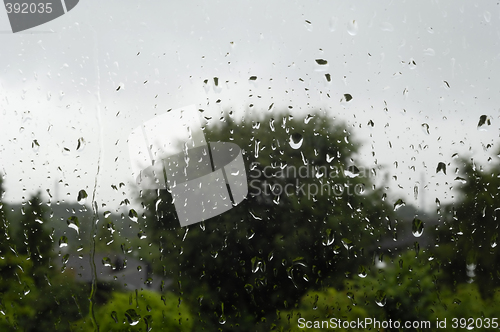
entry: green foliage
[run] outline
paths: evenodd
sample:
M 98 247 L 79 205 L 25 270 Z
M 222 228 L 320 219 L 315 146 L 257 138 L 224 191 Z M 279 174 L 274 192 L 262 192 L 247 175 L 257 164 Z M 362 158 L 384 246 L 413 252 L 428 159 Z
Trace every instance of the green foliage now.
M 500 185 L 500 163 L 494 163 L 489 171 L 475 165 L 473 161 L 460 160 L 461 177 L 466 181 L 459 189 L 459 202 L 445 207 L 445 221 L 440 229 L 439 240 L 440 245 L 436 255 L 440 260 L 446 271 L 446 282 L 452 284 L 476 281 L 483 297 L 492 295 L 491 290 L 500 286 L 500 253 L 498 245 L 498 211 L 500 207 L 498 200 L 498 196 Z
M 352 281 L 346 282 L 346 289 L 351 293 L 356 304 L 366 309 L 370 316 L 378 319 L 408 321 L 424 320 L 429 318 L 438 299 L 438 293 L 439 289 L 437 283 L 439 274 L 432 261 L 422 254 L 417 258 L 413 251 L 407 251 L 396 258 L 389 264 L 383 268 L 378 269 L 373 267 L 365 278 L 355 277 Z
M 354 305 L 351 293 L 345 291 L 338 291 L 333 288 L 329 288 L 324 291 L 309 291 L 301 299 L 297 308 L 291 311 L 281 313 L 281 326 L 288 331 L 304 331 L 301 327 L 299 319 L 312 322 L 319 321 L 328 321 L 328 326 L 333 326 L 330 324 L 338 323 L 338 320 L 345 321 L 350 321 L 363 320 L 368 317 L 368 313 L 363 307 Z M 308 331 L 324 331 L 325 328 L 314 328 L 308 329 Z M 348 331 L 343 328 L 336 328 L 335 331 Z
M 236 123 L 228 118 L 207 130 L 208 141 L 232 141 L 242 148 L 249 179 L 249 194 L 242 203 L 225 213 L 202 223 L 180 228 L 170 194 L 166 191 L 144 193 L 144 204 L 149 210 L 147 232 L 152 235 L 153 243 L 160 243 L 161 256 L 156 259 L 155 271 L 166 274 L 177 281 L 177 290 L 187 302 L 200 310 L 199 328 L 210 327 L 222 323 L 219 328 L 235 331 L 253 329 L 257 323 L 266 330 L 275 319 L 275 310 L 290 309 L 309 290 L 330 285 L 342 286 L 345 276 L 355 272 L 360 264 L 366 264 L 370 260 L 366 250 L 381 233 L 379 225 L 392 215 L 392 209 L 381 200 L 382 193 L 374 189 L 370 177 L 371 171 L 353 160 L 357 146 L 348 130 L 325 116 L 317 114 L 305 121 L 287 116 L 265 116 L 260 121 Z M 289 184 L 294 189 L 288 193 L 279 193 L 269 188 L 283 188 Z M 292 148 L 289 140 L 302 141 L 301 148 Z
M 96 309 L 95 315 L 100 331 L 118 332 L 134 332 L 154 330 L 167 331 L 191 331 L 193 320 L 186 305 L 180 302 L 178 298 L 171 293 L 163 295 L 150 291 L 143 290 L 133 293 L 126 293 L 114 292 L 110 301 L 104 305 Z M 95 331 L 89 316 L 75 325 L 78 331 Z

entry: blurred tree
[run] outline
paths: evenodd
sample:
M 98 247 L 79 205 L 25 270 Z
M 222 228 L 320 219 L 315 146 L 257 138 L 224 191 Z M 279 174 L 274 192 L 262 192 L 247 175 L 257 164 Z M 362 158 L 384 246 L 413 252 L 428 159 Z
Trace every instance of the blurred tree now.
M 193 321 L 191 315 L 185 304 L 181 304 L 176 296 L 171 293 L 163 295 L 150 291 L 142 290 L 131 293 L 126 293 L 114 292 L 110 301 L 97 309 L 95 314 L 100 331 L 132 332 L 139 331 L 192 331 Z M 95 331 L 89 317 L 74 324 L 74 328 L 78 327 L 77 331 Z
M 456 285 L 467 282 L 476 282 L 483 297 L 493 296 L 491 290 L 500 286 L 500 252 L 498 248 L 498 241 L 499 227 L 497 218 L 500 205 L 497 200 L 500 186 L 500 166 L 498 162 L 492 165 L 490 170 L 485 170 L 475 165 L 474 161 L 470 161 L 462 159 L 459 163 L 462 175 L 456 178 L 462 183 L 459 189 L 459 195 L 458 202 L 444 207 L 444 222 L 440 228 L 439 237 L 439 247 L 435 252 L 446 272 L 445 282 Z
M 171 196 L 167 190 L 143 192 L 143 204 L 148 208 L 148 242 L 160 243 L 160 253 L 156 260 L 156 270 L 176 280 L 177 292 L 194 307 L 199 307 L 198 330 L 220 324 L 221 330 L 254 330 L 257 322 L 265 331 L 276 318 L 276 310 L 291 309 L 306 291 L 328 285 L 342 286 L 345 276 L 357 271 L 359 265 L 371 261 L 367 247 L 373 247 L 385 231 L 379 226 L 392 217 L 392 208 L 381 199 L 383 193 L 374 187 L 370 177 L 378 169 L 367 169 L 355 161 L 358 144 L 344 125 L 335 123 L 325 115 L 315 114 L 302 119 L 285 116 L 267 115 L 258 120 L 237 123 L 230 117 L 222 118 L 220 124 L 209 126 L 206 131 L 207 141 L 233 142 L 242 148 L 249 184 L 249 194 L 243 202 L 226 213 L 206 221 L 183 228 L 179 226 Z
M 26 208 L 23 207 L 24 210 L 18 237 L 20 243 L 18 247 L 19 252 L 29 257 L 33 263 L 33 268 L 32 272 L 38 287 L 47 284 L 46 277 L 49 272 L 50 262 L 54 257 L 53 248 L 53 242 L 48 231 L 44 227 L 46 220 L 45 216 L 46 212 L 42 204 L 42 200 L 39 192 L 28 200 Z

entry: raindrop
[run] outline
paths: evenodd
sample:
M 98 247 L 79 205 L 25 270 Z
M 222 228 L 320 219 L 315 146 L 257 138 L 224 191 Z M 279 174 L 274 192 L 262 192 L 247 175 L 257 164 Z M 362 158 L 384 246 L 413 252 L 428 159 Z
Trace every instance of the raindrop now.
M 106 211 L 103 213 L 104 217 L 104 218 L 108 218 L 111 214 L 111 212 L 110 211 Z
M 310 122 L 310 121 L 314 116 L 310 114 L 308 114 L 304 120 L 304 123 L 307 124 Z
M 425 133 L 428 135 L 430 134 L 429 129 L 429 125 L 426 123 L 424 123 L 421 125 L 424 132 Z
M 375 295 L 375 300 L 376 304 L 380 306 L 381 307 L 385 306 L 386 302 L 386 294 L 384 291 L 380 290 L 378 290 Z
M 35 139 L 34 141 L 33 139 L 32 146 L 34 152 L 38 152 L 40 146 L 37 140 Z
M 137 212 L 133 209 L 130 209 L 128 216 L 129 216 L 130 220 L 134 221 L 132 222 L 137 222 L 138 220 L 138 216 Z
M 406 205 L 404 201 L 402 199 L 398 199 L 394 204 L 394 211 L 398 210 L 401 207 Z
M 330 246 L 334 241 L 334 234 L 331 228 L 326 230 L 326 235 L 322 242 L 323 245 L 326 246 Z
M 80 224 L 78 218 L 75 216 L 71 216 L 71 217 L 67 219 L 68 228 L 69 227 L 73 229 L 78 233 L 79 233 Z
M 435 54 L 435 53 L 434 49 L 430 48 L 428 48 L 424 50 L 424 55 L 430 56 L 434 56 Z
M 83 137 L 79 138 L 78 141 L 76 151 L 82 151 L 85 147 L 86 143 Z
M 65 236 L 61 236 L 59 240 L 59 247 L 62 248 L 68 246 L 68 238 Z
M 275 131 L 274 120 L 275 119 L 270 119 L 269 125 L 271 130 L 272 131 L 274 132 Z
M 477 128 L 479 130 L 486 130 L 487 126 L 490 126 L 491 124 L 491 119 L 486 115 L 481 115 L 478 123 Z
M 256 81 L 257 80 L 257 76 L 252 76 L 248 78 L 250 79 L 248 80 L 252 81 Z
M 490 244 L 491 248 L 495 248 L 497 245 L 497 238 L 498 238 L 497 234 L 494 234 L 491 239 L 490 242 Z
M 111 261 L 109 257 L 104 257 L 102 260 L 102 264 L 105 266 L 110 267 L 112 266 Z
M 414 218 L 412 222 L 412 232 L 415 237 L 419 237 L 422 235 L 424 226 L 423 223 L 423 221 L 417 218 Z
M 327 74 L 326 72 L 325 77 L 327 81 L 327 82 L 331 82 L 331 76 L 328 72 Z
M 28 285 L 27 284 L 24 288 L 23 293 L 25 296 L 29 294 L 31 290 L 30 289 Z
M 436 169 L 436 173 L 442 172 L 443 173 L 446 175 L 446 164 L 442 162 L 439 162 L 437 167 Z
M 388 22 L 384 22 L 380 24 L 380 27 L 382 31 L 385 31 L 390 32 L 394 31 L 394 28 L 392 24 Z
M 327 65 L 328 61 L 327 63 L 327 60 L 323 59 L 317 59 L 315 60 L 318 65 Z
M 115 323 L 119 323 L 118 322 L 117 312 L 116 311 L 112 311 L 111 314 L 111 316 L 115 322 Z
M 295 133 L 290 136 L 289 143 L 292 149 L 298 149 L 302 146 L 303 142 L 303 137 L 302 135 L 298 133 Z
M 352 241 L 346 238 L 342 238 L 341 243 L 342 241 L 343 246 L 348 250 L 350 250 L 353 246 L 353 245 Z
M 358 269 L 358 276 L 362 278 L 365 278 L 367 276 L 367 272 L 365 267 L 362 265 L 360 265 Z
M 351 94 L 344 94 L 344 99 L 347 101 L 345 102 L 349 102 L 353 98 Z
M 345 170 L 344 171 L 344 175 L 350 178 L 355 178 L 359 176 L 360 175 L 360 171 L 359 170 L 356 166 L 352 165 Z
M 305 26 L 308 31 L 313 31 L 313 27 L 311 21 L 307 20 L 305 20 Z
M 79 204 L 84 205 L 88 196 L 85 190 L 80 190 L 77 197 L 77 200 Z
M 368 120 L 370 121 L 366 124 L 372 127 L 374 127 L 374 122 L 372 120 Z
M 134 326 L 138 324 L 141 318 L 139 314 L 133 309 L 128 309 L 125 313 L 125 315 L 129 324 L 132 326 Z
M 358 32 L 359 29 L 358 24 L 356 20 L 353 20 L 348 22 L 347 30 L 348 32 L 351 36 L 355 36 Z

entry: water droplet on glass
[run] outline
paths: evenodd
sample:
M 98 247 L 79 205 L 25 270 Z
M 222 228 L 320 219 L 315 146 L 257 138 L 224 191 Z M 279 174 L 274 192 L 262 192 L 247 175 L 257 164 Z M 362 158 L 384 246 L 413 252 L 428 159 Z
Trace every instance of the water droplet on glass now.
M 69 227 L 73 229 L 78 233 L 79 233 L 80 224 L 78 218 L 75 216 L 71 216 L 71 217 L 67 219 L 68 228 Z
M 436 173 L 442 172 L 443 173 L 446 175 L 446 164 L 442 162 L 439 162 L 437 167 L 436 169 Z
M 429 129 L 429 125 L 427 123 L 423 123 L 422 126 L 422 128 L 425 134 L 426 133 L 428 135 L 430 134 Z
M 359 29 L 358 24 L 356 20 L 353 20 L 348 22 L 347 30 L 348 32 L 351 36 L 355 36 L 358 32 Z
M 139 314 L 133 309 L 128 309 L 125 313 L 125 315 L 129 324 L 129 325 L 134 326 L 138 324 L 141 318 Z
M 344 94 L 344 98 L 346 102 L 348 102 L 353 99 L 352 95 L 350 94 Z
M 24 288 L 23 293 L 25 296 L 29 294 L 31 290 L 30 289 L 28 285 L 27 284 Z
M 405 202 L 401 199 L 398 199 L 394 204 L 394 211 L 398 210 L 400 207 L 405 206 Z
M 106 211 L 103 213 L 104 217 L 104 218 L 108 218 L 111 214 L 111 212 L 110 211 Z
M 334 234 L 332 230 L 331 229 L 327 229 L 326 231 L 326 235 L 322 242 L 323 245 L 326 246 L 330 246 L 334 241 Z
M 62 248 L 68 246 L 68 238 L 65 236 L 61 236 L 59 240 L 59 247 Z
M 86 143 L 83 137 L 82 137 L 78 139 L 76 151 L 81 151 L 85 148 L 86 144 Z
M 365 278 L 367 276 L 367 272 L 365 267 L 362 265 L 360 265 L 358 269 L 358 276 L 362 278 Z
M 435 54 L 435 53 L 434 49 L 430 48 L 428 48 L 424 50 L 424 55 L 430 56 L 434 56 Z
M 378 290 L 375 295 L 375 300 L 376 304 L 380 306 L 381 307 L 385 306 L 386 302 L 386 294 L 384 291 L 380 290 Z
M 40 145 L 39 144 L 37 140 L 35 139 L 34 141 L 33 139 L 32 146 L 34 152 L 38 152 L 39 150 Z
M 313 31 L 313 26 L 311 22 L 312 21 L 306 20 L 305 21 L 305 26 L 308 31 Z
M 308 114 L 304 120 L 304 123 L 307 124 L 309 123 L 312 118 L 314 118 L 314 116 L 310 114 Z
M 327 65 L 328 63 L 328 61 L 324 59 L 317 59 L 315 60 L 318 65 Z
M 130 219 L 134 222 L 137 222 L 138 220 L 138 216 L 137 212 L 133 209 L 130 209 L 129 213 L 128 215 Z
M 79 204 L 84 205 L 88 196 L 85 190 L 80 190 L 77 197 L 77 200 Z
M 485 21 L 488 23 L 491 21 L 491 13 L 489 11 L 485 11 L 484 14 Z
M 412 222 L 412 232 L 415 237 L 419 237 L 422 235 L 424 226 L 423 223 L 423 221 L 417 218 L 414 218 Z
M 117 313 L 116 311 L 112 311 L 111 314 L 111 316 L 115 322 L 116 323 L 118 323 L 118 318 Z
M 112 266 L 111 261 L 109 257 L 104 257 L 102 260 L 102 264 L 105 266 L 110 267 Z
M 380 24 L 380 27 L 382 31 L 385 31 L 390 32 L 394 31 L 394 28 L 392 24 L 388 22 L 384 22 Z
M 303 142 L 303 137 L 302 135 L 298 133 L 295 133 L 290 136 L 289 143 L 292 149 L 298 149 L 302 146 Z
M 489 127 L 491 124 L 491 119 L 486 115 L 481 115 L 478 123 L 477 128 L 479 130 L 486 130 L 488 125 Z
M 350 250 L 353 246 L 353 245 L 352 241 L 346 238 L 342 238 L 341 243 L 342 241 L 343 246 L 348 250 Z

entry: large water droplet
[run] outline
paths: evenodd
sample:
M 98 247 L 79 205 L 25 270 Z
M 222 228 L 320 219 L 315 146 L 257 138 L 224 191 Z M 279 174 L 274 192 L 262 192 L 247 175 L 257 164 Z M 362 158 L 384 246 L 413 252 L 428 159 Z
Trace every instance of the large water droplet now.
M 437 167 L 436 169 L 436 173 L 442 172 L 443 173 L 446 175 L 446 164 L 442 162 L 439 162 Z
M 380 290 L 378 290 L 375 295 L 375 300 L 376 304 L 380 306 L 381 307 L 385 306 L 386 302 L 386 294 L 384 291 Z
M 81 151 L 85 148 L 86 144 L 86 143 L 83 137 L 79 138 L 78 141 L 76 151 Z
M 80 190 L 77 197 L 77 200 L 79 204 L 84 205 L 88 196 L 85 190 Z
M 79 233 L 80 224 L 78 218 L 75 216 L 71 216 L 71 217 L 67 219 L 68 228 L 69 227 L 73 229 L 78 233 Z
M 422 235 L 424 227 L 423 221 L 417 218 L 414 218 L 412 222 L 412 232 L 415 237 L 419 237 Z
M 68 238 L 65 236 L 61 236 L 59 240 L 59 246 L 60 248 L 68 246 Z
M 486 115 L 481 115 L 478 123 L 477 128 L 479 130 L 486 130 L 488 125 L 489 127 L 491 124 L 491 119 Z
M 116 323 L 118 323 L 118 318 L 117 313 L 116 311 L 112 311 L 111 314 L 111 316 L 115 322 Z
M 358 32 L 359 29 L 358 24 L 356 20 L 353 20 L 348 22 L 347 30 L 348 32 L 351 36 L 355 36 Z
M 141 318 L 139 314 L 133 309 L 128 309 L 125 313 L 125 315 L 129 324 L 132 326 L 134 326 L 138 324 Z
M 323 245 L 326 246 L 330 246 L 334 241 L 334 234 L 332 230 L 331 229 L 327 229 L 326 231 L 326 235 L 322 242 Z
M 398 210 L 400 207 L 405 206 L 405 202 L 401 199 L 398 199 L 394 204 L 394 211 Z
M 303 142 L 303 137 L 302 135 L 298 133 L 295 133 L 290 136 L 289 143 L 292 149 L 298 149 L 302 146 Z
M 422 128 L 425 134 L 426 133 L 428 135 L 430 134 L 429 129 L 429 125 L 427 123 L 423 123 L 422 126 Z

